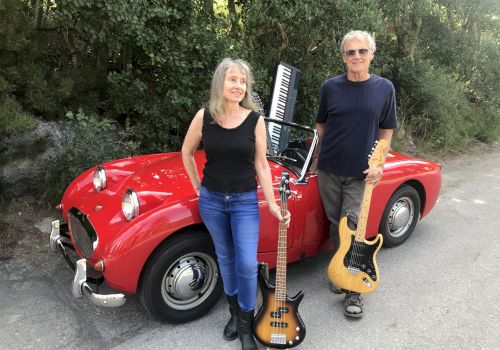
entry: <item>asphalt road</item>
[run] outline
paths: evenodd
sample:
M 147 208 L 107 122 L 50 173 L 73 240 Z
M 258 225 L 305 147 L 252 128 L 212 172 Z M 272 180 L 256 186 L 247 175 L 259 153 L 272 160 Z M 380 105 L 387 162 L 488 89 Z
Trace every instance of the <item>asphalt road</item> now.
M 414 233 L 405 244 L 397 248 L 381 250 L 378 256 L 381 278 L 379 288 L 365 299 L 365 316 L 359 320 L 346 319 L 342 313 L 342 297 L 332 294 L 327 287 L 326 267 L 329 257 L 325 254 L 288 267 L 287 290 L 292 295 L 302 289 L 307 294 L 298 309 L 307 327 L 306 338 L 298 349 L 500 349 L 500 279 L 498 275 L 500 263 L 500 148 L 497 143 L 492 153 L 466 156 L 443 163 L 443 188 L 439 202 L 432 212 L 418 224 Z M 30 235 L 20 231 L 11 257 L 4 257 L 0 262 L 0 349 L 241 349 L 238 341 L 228 342 L 222 339 L 222 331 L 228 316 L 225 303 L 222 299 L 212 311 L 202 319 L 183 325 L 160 324 L 149 318 L 137 299 L 129 298 L 125 306 L 114 309 L 97 308 L 84 299 L 74 300 L 71 293 L 72 275 L 61 257 L 48 249 L 48 236 L 32 226 L 45 230 L 50 219 L 31 223 Z M 20 209 L 17 220 L 28 225 L 35 215 Z

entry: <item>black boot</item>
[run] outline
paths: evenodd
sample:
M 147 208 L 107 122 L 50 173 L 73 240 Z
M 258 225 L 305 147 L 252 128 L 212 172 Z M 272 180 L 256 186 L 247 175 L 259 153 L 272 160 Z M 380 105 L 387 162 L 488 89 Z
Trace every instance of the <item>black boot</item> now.
M 237 299 L 237 295 L 231 296 L 226 295 L 227 300 L 229 305 L 229 309 L 231 316 L 227 324 L 224 329 L 223 335 L 224 339 L 231 341 L 238 337 L 238 317 L 239 307 Z
M 239 337 L 242 344 L 242 350 L 258 350 L 257 345 L 254 338 L 253 333 L 251 328 L 254 317 L 254 310 L 247 312 L 240 310 L 239 316 L 239 325 L 238 327 Z

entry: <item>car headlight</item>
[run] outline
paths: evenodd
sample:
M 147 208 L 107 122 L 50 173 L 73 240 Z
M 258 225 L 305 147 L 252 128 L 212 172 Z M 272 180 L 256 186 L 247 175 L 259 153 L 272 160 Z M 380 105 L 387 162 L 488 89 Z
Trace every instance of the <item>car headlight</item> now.
M 94 173 L 93 180 L 94 187 L 96 191 L 96 192 L 100 192 L 102 190 L 106 188 L 106 175 L 104 169 L 101 167 L 97 167 Z
M 135 191 L 131 189 L 128 189 L 124 194 L 122 201 L 122 211 L 126 219 L 129 221 L 138 216 L 139 214 L 139 204 L 138 197 Z

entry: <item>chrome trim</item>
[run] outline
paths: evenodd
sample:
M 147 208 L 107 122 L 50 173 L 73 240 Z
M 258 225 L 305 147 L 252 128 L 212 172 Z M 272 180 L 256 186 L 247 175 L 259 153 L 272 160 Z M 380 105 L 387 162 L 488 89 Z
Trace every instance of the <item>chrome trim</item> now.
M 75 266 L 68 256 L 66 249 L 60 238 L 60 224 L 59 220 L 54 220 L 51 225 L 52 225 L 49 241 L 50 249 L 55 252 L 58 251 L 62 254 L 68 265 L 74 272 L 74 276 L 72 286 L 72 293 L 75 298 L 87 297 L 92 303 L 98 306 L 111 307 L 115 307 L 122 306 L 126 301 L 125 295 L 121 293 L 111 294 L 96 294 L 87 281 L 87 260 L 83 258 L 77 261 Z
M 50 249 L 54 252 L 58 252 L 59 250 L 58 246 L 60 241 L 60 221 L 58 220 L 54 220 L 51 224 L 51 231 L 49 241 L 49 245 Z
M 94 188 L 96 192 L 99 192 L 107 188 L 107 180 L 104 168 L 100 166 L 98 166 L 95 171 L 93 177 L 93 182 Z M 100 183 L 96 184 L 96 182 L 97 181 Z
M 127 221 L 130 221 L 136 217 L 139 216 L 140 210 L 139 202 L 137 194 L 133 189 L 127 189 L 124 194 L 122 200 L 122 212 L 124 216 Z M 130 217 L 126 215 L 123 206 L 126 196 L 129 196 L 132 206 L 132 212 L 130 213 Z
M 76 269 L 72 287 L 73 291 L 73 295 L 76 299 L 85 296 L 94 304 L 98 306 L 109 307 L 118 307 L 123 305 L 126 301 L 125 295 L 121 293 L 111 294 L 99 294 L 95 293 L 91 286 L 87 282 L 87 278 L 86 274 L 87 264 L 86 259 L 79 259 L 76 264 Z
M 319 136 L 317 130 L 313 129 L 314 135 L 308 155 L 304 163 L 300 176 L 293 184 L 297 184 L 306 183 L 306 180 L 305 180 L 308 168 L 313 155 L 319 141 Z

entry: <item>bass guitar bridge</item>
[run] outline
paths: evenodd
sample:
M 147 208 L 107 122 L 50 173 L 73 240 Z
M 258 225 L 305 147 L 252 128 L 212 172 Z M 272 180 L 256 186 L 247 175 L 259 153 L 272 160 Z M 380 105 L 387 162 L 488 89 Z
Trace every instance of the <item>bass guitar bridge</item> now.
M 286 343 L 286 334 L 271 334 L 271 339 L 270 343 L 273 344 L 278 344 L 285 345 Z

